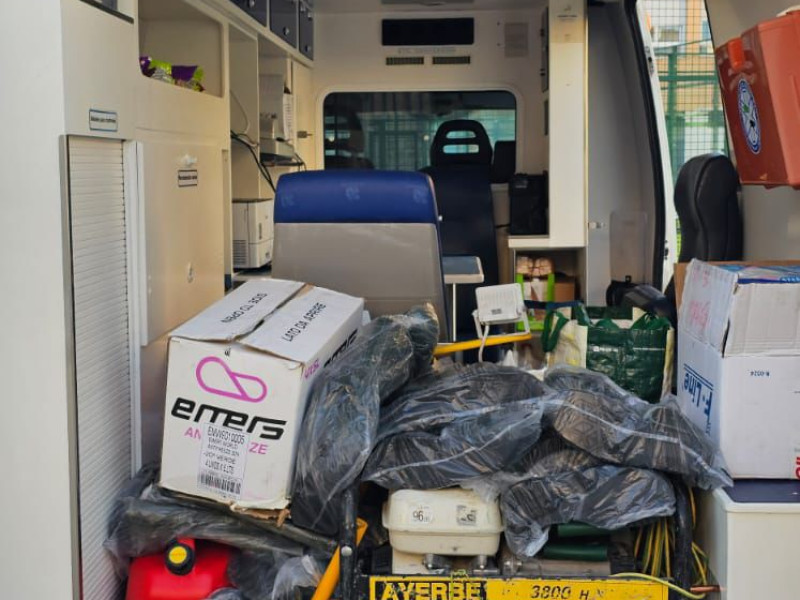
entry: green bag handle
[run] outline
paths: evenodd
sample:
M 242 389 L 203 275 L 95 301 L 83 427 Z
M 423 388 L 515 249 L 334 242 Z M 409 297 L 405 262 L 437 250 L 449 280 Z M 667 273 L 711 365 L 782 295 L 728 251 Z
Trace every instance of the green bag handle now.
M 591 326 L 592 322 L 586 307 L 585 305 L 581 303 L 573 308 L 573 318 L 577 321 L 579 325 L 586 326 Z
M 563 314 L 556 310 L 549 310 L 545 316 L 541 338 L 542 345 L 544 352 L 551 352 L 556 348 L 560 333 L 564 327 L 569 321 Z M 553 323 L 553 318 L 557 319 L 554 326 Z
M 632 325 L 630 329 L 637 330 L 646 330 L 655 331 L 663 329 L 669 329 L 671 325 L 668 319 L 654 315 L 650 313 L 646 313 L 635 321 Z

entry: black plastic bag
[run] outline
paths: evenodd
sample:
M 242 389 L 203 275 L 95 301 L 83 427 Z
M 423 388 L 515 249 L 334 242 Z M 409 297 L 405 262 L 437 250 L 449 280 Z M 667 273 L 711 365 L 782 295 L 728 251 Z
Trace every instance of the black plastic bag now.
M 454 364 L 416 379 L 400 390 L 381 411 L 378 437 L 379 441 L 402 432 L 427 430 L 431 428 L 448 424 L 472 411 L 479 411 L 491 406 L 514 401 L 544 396 L 548 390 L 539 380 L 521 369 L 488 363 L 474 363 L 465 366 Z
M 610 530 L 617 529 L 648 519 L 671 515 L 675 509 L 675 497 L 671 484 L 663 475 L 647 470 L 606 464 L 589 454 L 570 445 L 552 433 L 547 433 L 526 457 L 511 468 L 464 484 L 486 500 L 491 500 L 500 495 L 500 507 L 506 527 L 505 535 L 508 545 L 515 554 L 524 557 L 533 557 L 546 543 L 550 526 L 577 521 Z
M 321 374 L 312 389 L 300 434 L 293 489 L 292 518 L 297 525 L 318 532 L 334 536 L 342 522 L 342 493 L 357 481 L 375 443 L 378 427 L 380 405 L 412 377 L 428 369 L 438 335 L 438 323 L 432 305 L 412 309 L 407 315 L 379 317 L 365 326 L 351 347 L 332 365 Z
M 103 546 L 114 556 L 118 572 L 122 575 L 126 575 L 129 559 L 163 551 L 172 540 L 182 537 L 208 540 L 229 545 L 238 549 L 257 553 L 262 555 L 277 552 L 291 556 L 301 556 L 304 552 L 304 546 L 231 513 L 224 512 L 226 508 L 218 509 L 204 506 L 163 493 L 159 488 L 151 485 L 144 490 L 140 497 L 124 496 L 120 498 L 114 511 L 111 532 Z
M 672 485 L 665 476 L 650 470 L 606 464 L 580 450 L 555 443 L 546 448 L 537 448 L 519 469 L 507 476 L 494 479 L 495 489 L 504 489 L 501 496 L 501 509 L 504 518 L 506 540 L 512 552 L 522 557 L 533 557 L 547 542 L 549 526 L 577 521 L 610 530 L 622 528 L 632 524 L 673 514 L 675 509 L 675 499 Z
M 242 551 L 234 554 L 231 560 L 228 570 L 228 575 L 231 582 L 240 592 L 245 600 L 272 600 L 276 578 L 281 567 L 291 558 L 285 554 L 274 552 L 260 552 Z
M 391 490 L 402 489 L 438 489 L 457 485 L 464 481 L 501 470 L 505 466 L 517 461 L 528 452 L 538 439 L 541 432 L 542 404 L 538 398 L 513 402 L 466 411 L 456 416 L 445 426 L 425 431 L 409 431 L 387 438 L 377 446 L 365 468 L 363 479 Z
M 650 404 L 624 392 L 604 376 L 573 368 L 568 370 L 557 369 L 547 375 L 544 382 L 563 391 L 545 402 L 545 422 L 567 441 L 606 462 L 629 466 L 653 469 L 682 476 L 688 485 L 708 490 L 733 485 L 720 452 L 707 435 L 692 423 L 681 411 L 676 400 L 670 396 L 655 404 Z

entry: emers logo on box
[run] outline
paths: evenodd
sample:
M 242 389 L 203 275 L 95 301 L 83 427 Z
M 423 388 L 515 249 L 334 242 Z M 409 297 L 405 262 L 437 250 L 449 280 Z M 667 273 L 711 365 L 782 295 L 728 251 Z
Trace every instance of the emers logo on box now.
M 249 433 L 256 433 L 260 438 L 270 440 L 279 440 L 283 434 L 286 421 L 261 417 L 214 406 L 179 397 L 175 401 L 170 412 L 172 416 L 197 423 L 203 421 Z

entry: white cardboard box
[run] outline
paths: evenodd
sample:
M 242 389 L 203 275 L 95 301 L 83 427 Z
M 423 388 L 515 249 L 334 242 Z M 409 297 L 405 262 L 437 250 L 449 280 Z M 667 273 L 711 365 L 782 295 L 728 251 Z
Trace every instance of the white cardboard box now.
M 297 442 L 309 390 L 316 376 L 353 340 L 362 322 L 363 299 L 295 282 L 271 279 L 248 282 L 174 331 L 170 339 L 161 475 L 161 485 L 170 489 L 248 508 L 276 509 L 288 506 Z
M 689 267 L 679 318 L 678 371 L 678 397 L 683 411 L 718 443 L 734 478 L 798 478 L 800 463 L 800 278 L 799 267 L 765 267 L 717 266 L 693 260 Z

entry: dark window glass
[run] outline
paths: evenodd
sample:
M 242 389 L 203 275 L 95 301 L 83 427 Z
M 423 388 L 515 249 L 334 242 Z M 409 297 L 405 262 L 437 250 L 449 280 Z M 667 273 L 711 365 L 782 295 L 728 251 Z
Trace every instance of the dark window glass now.
M 484 127 L 493 145 L 498 141 L 514 141 L 516 137 L 516 98 L 509 91 L 461 91 L 457 92 L 343 92 L 328 94 L 324 103 L 325 141 L 325 168 L 372 168 L 394 170 L 417 170 L 429 165 L 430 147 L 438 127 L 444 122 L 456 119 L 471 119 L 479 121 Z

